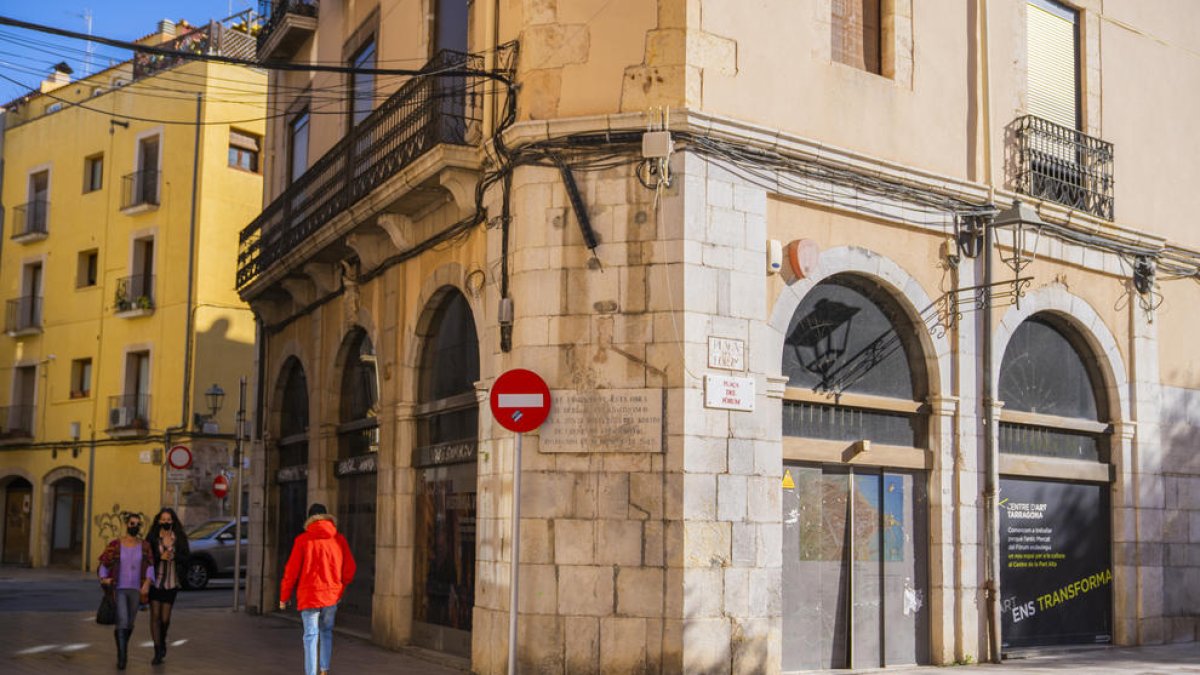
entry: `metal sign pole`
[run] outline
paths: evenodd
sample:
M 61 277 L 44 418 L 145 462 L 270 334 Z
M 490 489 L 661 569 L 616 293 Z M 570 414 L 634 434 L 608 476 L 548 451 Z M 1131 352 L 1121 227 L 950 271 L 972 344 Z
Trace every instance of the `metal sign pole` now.
M 512 524 L 510 600 L 508 674 L 517 675 L 517 640 L 518 618 L 519 580 L 520 548 L 520 492 L 521 470 L 522 433 L 517 433 L 515 444 L 512 495 Z
M 243 468 L 244 464 L 243 451 L 243 432 L 245 413 L 246 377 L 242 375 L 240 379 L 239 402 L 235 425 L 236 439 L 235 459 L 236 465 L 236 492 L 234 497 L 235 511 L 234 515 L 235 521 L 234 578 L 233 591 L 233 611 L 238 611 L 240 598 L 242 522 L 241 517 L 242 507 Z

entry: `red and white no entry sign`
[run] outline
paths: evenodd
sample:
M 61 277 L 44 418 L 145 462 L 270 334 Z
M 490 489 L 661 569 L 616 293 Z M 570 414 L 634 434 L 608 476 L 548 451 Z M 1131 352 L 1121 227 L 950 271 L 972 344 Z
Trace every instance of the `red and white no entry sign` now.
M 523 433 L 535 430 L 545 421 L 550 411 L 551 404 L 549 390 L 543 379 L 534 372 L 523 369 L 513 369 L 501 374 L 491 388 L 490 397 L 490 406 L 494 417 L 501 426 L 513 432 Z
M 222 474 L 218 474 L 213 480 L 212 489 L 213 494 L 218 498 L 223 498 L 227 495 L 229 487 L 228 479 Z
M 176 445 L 171 448 L 167 455 L 167 460 L 168 464 L 171 468 L 181 470 L 189 468 L 193 462 L 192 454 L 187 446 L 181 445 Z

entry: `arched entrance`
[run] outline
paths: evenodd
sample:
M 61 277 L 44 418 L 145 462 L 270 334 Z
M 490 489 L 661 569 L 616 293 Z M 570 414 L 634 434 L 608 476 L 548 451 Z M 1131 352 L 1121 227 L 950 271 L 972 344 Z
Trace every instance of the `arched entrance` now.
M 4 491 L 4 528 L 3 547 L 0 553 L 0 564 L 31 565 L 30 547 L 33 497 L 32 484 L 23 477 L 13 477 L 6 485 Z
M 784 670 L 875 667 L 928 662 L 929 656 L 927 469 L 929 440 L 927 405 L 928 386 L 922 351 L 914 336 L 922 329 L 875 280 L 842 273 L 815 285 L 795 310 L 785 335 L 781 372 L 788 378 L 783 411 L 783 620 L 782 665 Z
M 479 347 L 472 312 L 463 294 L 449 289 L 436 302 L 423 347 L 419 377 L 419 402 L 416 407 L 417 443 L 413 456 L 416 478 L 413 643 L 465 656 L 470 656 L 475 573 L 478 408 L 474 384 L 479 378 Z
M 275 476 L 278 493 L 276 525 L 277 572 L 281 578 L 295 538 L 303 531 L 307 505 L 309 404 L 306 375 L 299 359 L 292 357 L 285 364 L 283 371 L 281 401 L 279 416 L 276 471 Z
M 52 498 L 52 515 L 50 549 L 50 565 L 80 568 L 82 561 L 83 539 L 85 527 L 84 516 L 85 485 L 83 481 L 74 477 L 64 477 L 51 484 Z
M 337 428 L 338 446 L 338 460 L 335 470 L 338 483 L 337 521 L 339 530 L 347 540 L 358 567 L 354 582 L 348 586 L 342 600 L 340 613 L 368 620 L 367 624 L 359 627 L 368 630 L 374 592 L 377 483 L 377 461 L 379 446 L 378 402 L 379 394 L 374 347 L 365 330 L 356 327 L 344 340 L 342 350 L 339 423 Z
M 1002 404 L 999 428 L 1000 471 L 1000 583 L 1002 603 L 1002 641 L 1005 649 L 1051 645 L 1109 643 L 1113 637 L 1109 447 L 1109 403 L 1098 365 L 1080 334 L 1064 319 L 1052 313 L 1036 313 L 1014 330 L 1001 363 L 998 392 Z

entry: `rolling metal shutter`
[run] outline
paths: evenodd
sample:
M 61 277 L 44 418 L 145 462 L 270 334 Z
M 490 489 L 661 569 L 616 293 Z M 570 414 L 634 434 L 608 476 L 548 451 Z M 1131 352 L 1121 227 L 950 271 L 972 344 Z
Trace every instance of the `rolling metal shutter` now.
M 1072 129 L 1079 128 L 1078 101 L 1078 85 L 1077 12 L 1050 0 L 1029 0 L 1027 7 L 1027 37 L 1028 63 L 1027 80 L 1029 113 Z

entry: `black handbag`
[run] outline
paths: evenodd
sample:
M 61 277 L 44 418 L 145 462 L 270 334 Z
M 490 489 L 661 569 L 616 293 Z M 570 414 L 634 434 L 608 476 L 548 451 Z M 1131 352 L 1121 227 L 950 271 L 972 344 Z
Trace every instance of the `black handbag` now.
M 117 623 L 116 610 L 116 606 L 112 591 L 105 589 L 102 592 L 102 598 L 99 606 L 97 610 L 95 620 L 97 624 L 104 625 L 113 625 Z

